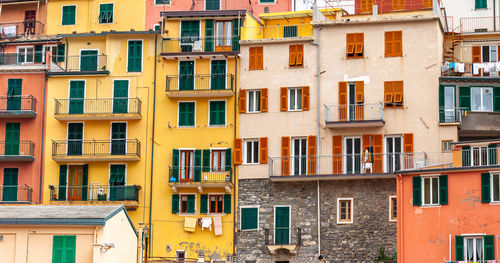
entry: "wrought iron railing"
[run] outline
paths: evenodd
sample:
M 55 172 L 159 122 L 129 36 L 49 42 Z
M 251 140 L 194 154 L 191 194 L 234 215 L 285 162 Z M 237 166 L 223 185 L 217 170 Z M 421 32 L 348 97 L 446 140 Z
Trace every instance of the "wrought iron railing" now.
M 239 36 L 221 37 L 209 37 L 189 36 L 191 37 L 169 38 L 164 38 L 162 41 L 162 53 L 190 53 L 194 52 L 198 53 L 213 52 L 239 52 Z
M 271 39 L 281 39 L 295 37 L 312 37 L 312 24 L 293 24 L 291 25 L 275 25 L 271 26 L 251 27 L 242 27 L 242 36 L 245 36 L 244 40 Z
M 277 227 L 275 228 L 264 228 L 264 239 L 265 245 L 302 245 L 302 229 L 298 227 Z
M 173 166 L 175 167 L 169 166 L 169 182 L 176 183 L 198 182 L 207 183 L 232 183 L 232 171 L 231 167 L 220 167 L 215 169 L 211 167 L 193 166 L 185 167 Z
M 55 99 L 55 115 L 80 114 L 92 115 L 95 114 L 141 114 L 141 100 L 138 98 L 90 98 L 88 99 Z
M 30 157 L 34 158 L 34 150 L 35 146 L 34 142 L 26 140 L 22 140 L 20 141 L 0 141 L 0 157 Z
M 32 203 L 32 199 L 33 189 L 30 187 L 26 185 L 0 185 L 0 202 L 13 202 L 28 203 Z
M 10 96 L 0 96 L 0 112 L 4 113 L 7 112 L 17 112 L 21 111 L 36 112 L 36 108 L 37 100 L 31 95 L 23 95 L 15 96 L 17 95 L 14 95 Z
M 75 72 L 108 72 L 107 63 L 107 55 L 103 54 L 99 55 L 97 54 L 93 55 L 62 56 L 54 55 L 55 59 L 59 63 L 52 63 L 50 70 L 50 72 L 54 73 Z
M 214 90 L 212 91 L 223 90 L 229 90 L 233 91 L 234 85 L 234 74 L 195 74 L 191 75 L 184 75 L 166 76 L 166 91 L 207 91 Z
M 325 109 L 325 122 L 356 122 L 365 121 L 384 120 L 384 107 L 382 103 L 375 103 L 371 104 L 365 104 L 343 105 L 324 105 Z
M 25 35 L 41 35 L 45 34 L 45 25 L 39 21 L 35 20 L 24 20 L 26 21 L 10 22 L 0 23 L 0 28 L 3 30 L 0 30 L 0 39 L 9 38 L 13 38 Z
M 97 157 L 102 156 L 109 156 L 113 155 L 118 156 L 136 156 L 140 157 L 140 149 L 141 145 L 139 140 L 135 139 L 114 139 L 110 140 L 56 140 L 52 141 L 52 157 L 71 156 L 93 156 Z
M 449 108 L 441 107 L 439 109 L 439 122 L 442 123 L 461 123 L 462 121 L 462 117 L 465 113 L 467 109 L 462 107 Z
M 454 164 L 459 166 L 466 167 L 474 167 L 481 166 L 498 165 L 500 162 L 499 158 L 500 156 L 499 147 L 492 145 L 485 146 L 477 147 L 473 146 L 465 149 L 461 149 L 461 162 L 455 162 Z
M 486 32 L 491 32 L 500 31 L 500 16 L 493 17 L 492 15 L 488 17 L 466 17 L 460 18 L 461 29 L 461 33 L 465 33 Z
M 141 187 L 137 185 L 81 185 L 77 186 L 59 185 L 49 185 L 50 193 L 50 200 L 53 201 L 139 201 L 139 191 Z

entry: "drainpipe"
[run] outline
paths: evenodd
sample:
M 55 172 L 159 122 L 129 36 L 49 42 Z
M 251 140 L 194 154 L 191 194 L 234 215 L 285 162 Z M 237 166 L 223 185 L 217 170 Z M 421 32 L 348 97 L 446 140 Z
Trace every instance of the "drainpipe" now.
M 40 166 L 40 170 L 39 175 L 40 173 L 39 186 L 39 198 L 38 203 L 42 203 L 43 178 L 44 153 L 45 130 L 45 121 L 46 101 L 47 85 L 48 75 L 46 71 L 44 78 L 44 86 L 43 97 L 42 106 L 43 104 L 42 111 L 42 136 L 40 150 L 40 160 L 41 158 Z M 46 57 L 46 61 L 47 63 L 47 59 Z
M 496 1 L 498 0 L 493 0 L 493 17 L 494 31 L 496 31 Z
M 234 231 L 235 223 L 236 225 L 236 211 L 237 213 L 236 198 L 237 188 L 238 182 L 236 174 L 236 165 L 234 165 L 233 182 L 234 180 L 233 187 L 233 205 L 234 209 L 233 214 L 233 255 L 235 255 L 236 251 L 236 231 Z M 235 92 L 234 107 L 234 136 L 232 137 L 236 138 L 237 134 L 237 106 L 238 90 L 237 81 L 238 73 L 237 68 L 238 70 L 238 63 L 237 59 L 238 55 L 235 55 L 235 71 L 234 88 Z

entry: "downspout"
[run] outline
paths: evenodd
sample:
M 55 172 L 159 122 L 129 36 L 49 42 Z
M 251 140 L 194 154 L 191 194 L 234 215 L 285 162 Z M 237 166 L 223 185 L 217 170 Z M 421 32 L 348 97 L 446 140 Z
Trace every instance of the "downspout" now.
M 404 219 L 403 212 L 404 206 L 403 185 L 404 179 L 403 181 L 402 174 L 398 174 L 397 177 L 397 182 L 399 181 L 400 183 L 396 185 L 399 186 L 397 190 L 397 209 L 400 211 L 397 211 L 397 228 L 400 229 L 396 231 L 400 233 L 400 239 L 397 243 L 400 247 L 400 252 L 398 256 L 399 257 L 398 262 L 403 262 L 404 248 L 404 240 L 403 217 Z M 401 204 L 403 205 L 398 205 Z M 450 259 L 451 261 L 451 256 Z
M 493 19 L 494 31 L 496 31 L 496 1 L 498 0 L 493 0 Z
M 236 222 L 236 212 L 237 214 L 236 198 L 238 182 L 236 174 L 236 165 L 234 165 L 234 169 L 233 178 L 234 182 L 233 195 L 233 205 L 234 209 L 233 214 L 233 255 L 235 255 L 236 251 L 236 231 L 234 231 L 235 226 Z M 235 138 L 237 138 L 237 109 L 238 87 L 237 83 L 238 71 L 238 61 L 237 59 L 238 55 L 235 55 L 235 71 L 234 88 L 235 92 L 234 107 L 234 126 L 233 130 L 234 136 L 233 143 Z
M 42 117 L 41 115 L 42 121 L 42 136 L 40 150 L 40 159 L 41 157 L 40 167 L 39 192 L 39 203 L 42 203 L 43 178 L 43 174 L 44 156 L 44 151 L 45 131 L 45 121 L 46 101 L 47 85 L 47 81 L 49 76 L 46 71 L 44 78 L 44 83 L 43 100 L 43 104 Z

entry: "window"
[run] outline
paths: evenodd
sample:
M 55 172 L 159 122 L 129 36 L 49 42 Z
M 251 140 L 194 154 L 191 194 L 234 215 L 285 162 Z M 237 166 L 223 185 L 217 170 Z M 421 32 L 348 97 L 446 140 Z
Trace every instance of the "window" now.
M 129 40 L 128 43 L 128 50 L 127 71 L 130 72 L 141 72 L 142 70 L 142 41 L 140 40 Z
M 220 0 L 205 0 L 205 10 L 219 10 L 220 8 Z
M 348 33 L 346 36 L 346 56 L 348 59 L 357 58 L 363 58 L 364 56 L 364 33 Z
M 179 102 L 178 126 L 181 127 L 191 127 L 195 126 L 195 102 Z
M 288 102 L 289 107 L 288 109 L 289 111 L 293 111 L 302 110 L 302 88 L 289 88 L 289 95 L 288 93 L 289 100 L 289 104 Z
M 231 51 L 232 49 L 232 21 L 216 21 L 215 26 L 216 24 L 216 51 Z
M 401 10 L 405 9 L 405 0 L 392 0 L 392 9 L 395 10 Z
M 56 45 L 46 45 L 43 47 L 43 51 L 42 60 L 44 64 L 45 62 L 47 52 L 51 52 L 52 56 L 52 62 L 56 63 L 57 61 L 58 50 L 57 49 L 58 46 Z
M 423 185 L 423 205 L 439 205 L 439 178 L 437 177 L 422 177 Z
M 112 23 L 113 21 L 113 4 L 111 3 L 107 3 L 109 4 L 100 4 L 99 17 L 99 23 Z
M 487 8 L 487 0 L 475 0 L 475 9 L 483 9 Z
M 283 37 L 287 38 L 288 37 L 297 37 L 297 26 L 284 26 L 283 29 Z
M 263 47 L 261 46 L 257 47 L 250 47 L 249 50 L 249 70 L 259 70 L 263 69 Z
M 260 90 L 249 90 L 247 95 L 248 99 L 247 112 L 251 113 L 254 112 L 260 112 L 261 109 L 259 108 L 261 107 L 260 102 L 261 98 L 261 94 Z
M 360 3 L 360 9 L 361 13 L 372 13 L 373 5 L 373 0 L 361 0 Z
M 484 251 L 483 238 L 481 237 L 470 237 L 464 239 L 465 243 L 464 242 L 465 259 L 469 262 L 477 262 L 483 260 L 484 260 Z
M 500 175 L 498 174 L 492 174 L 491 176 L 491 180 L 492 192 L 491 190 L 492 196 L 491 201 L 496 202 L 500 202 Z
M 170 0 L 155 0 L 155 4 L 158 5 L 168 5 L 170 4 Z
M 427 176 L 423 177 L 419 176 L 415 176 L 412 178 L 413 184 L 413 206 L 428 205 L 448 205 L 448 175 L 440 175 L 438 176 Z
M 160 25 L 159 24 L 155 24 L 154 26 L 154 30 L 156 31 L 160 31 Z
M 401 161 L 402 145 L 402 141 L 401 137 L 397 136 L 399 137 L 386 137 L 385 139 L 386 145 L 385 143 L 386 149 L 385 147 L 386 157 L 386 172 L 393 173 L 391 172 L 399 171 L 401 168 Z
M 223 199 L 224 195 L 209 195 L 209 212 L 212 213 L 223 213 Z
M 75 25 L 76 23 L 76 5 L 71 5 L 73 6 L 63 6 L 62 9 L 62 25 Z
M 71 263 L 75 263 L 76 247 L 76 236 L 58 236 L 54 235 L 53 237 L 52 260 L 52 262 Z
M 210 126 L 222 126 L 226 124 L 226 111 L 225 106 L 226 108 L 226 102 L 224 101 L 210 101 L 210 117 L 209 115 L 210 120 L 209 122 Z
M 18 47 L 17 50 L 18 55 L 16 56 L 18 57 L 17 62 L 20 63 L 33 63 L 34 53 L 34 48 L 31 46 L 27 47 Z
M 259 3 L 275 3 L 275 0 L 259 0 Z
M 389 201 L 390 210 L 389 208 L 390 216 L 390 221 L 396 221 L 397 219 L 397 197 L 395 196 L 390 196 L 389 199 L 390 203 Z
M 450 152 L 452 149 L 452 144 L 451 146 L 452 141 L 450 140 L 443 140 L 442 143 L 442 151 L 445 152 Z
M 186 258 L 185 251 L 181 250 L 183 251 L 178 251 L 180 250 L 176 251 L 176 262 L 184 262 L 184 261 Z
M 289 48 L 289 66 L 292 67 L 303 67 L 303 57 L 304 59 L 303 50 L 304 46 L 302 45 L 290 45 Z
M 276 245 L 286 245 L 290 244 L 290 237 L 291 233 L 290 229 L 291 213 L 291 206 L 275 206 L 274 209 L 275 222 L 274 228 L 275 226 L 274 233 L 274 240 Z
M 442 123 L 450 123 L 458 121 L 457 111 L 455 108 L 455 99 L 456 101 L 455 92 L 455 86 L 439 86 L 439 121 Z
M 258 230 L 258 226 L 259 208 L 257 207 L 241 207 L 241 211 L 240 216 L 241 216 L 240 221 L 240 226 L 241 230 Z
M 292 164 L 292 174 L 295 175 L 306 175 L 307 173 L 307 139 L 305 138 L 292 138 L 292 154 L 291 158 Z
M 493 111 L 493 88 L 491 87 L 471 87 L 471 111 Z
M 477 262 L 485 262 L 490 260 L 495 261 L 495 235 L 465 235 L 463 236 L 455 236 L 455 249 L 456 261 Z
M 222 149 L 224 150 L 211 150 L 211 160 L 212 168 L 211 170 L 215 172 L 220 171 L 225 171 L 226 167 L 226 149 Z
M 385 81 L 384 84 L 384 102 L 385 108 L 401 108 L 403 105 L 403 81 Z
M 471 162 L 472 166 L 478 166 L 487 165 L 488 163 L 488 148 L 486 147 L 471 147 Z
M 183 213 L 195 213 L 195 197 L 197 196 L 189 194 L 191 195 L 180 195 L 180 212 Z
M 244 159 L 246 164 L 258 164 L 259 162 L 259 140 L 255 139 L 256 140 L 246 140 L 244 141 L 245 149 L 245 155 Z
M 388 32 L 385 32 L 385 57 L 391 57 L 402 56 L 402 31 L 392 31 Z
M 338 198 L 337 201 L 337 223 L 340 224 L 353 223 L 352 217 L 353 209 L 352 205 L 353 199 L 351 198 Z
M 345 157 L 345 172 L 348 174 L 356 174 L 361 172 L 361 138 L 345 138 L 345 151 L 344 149 Z

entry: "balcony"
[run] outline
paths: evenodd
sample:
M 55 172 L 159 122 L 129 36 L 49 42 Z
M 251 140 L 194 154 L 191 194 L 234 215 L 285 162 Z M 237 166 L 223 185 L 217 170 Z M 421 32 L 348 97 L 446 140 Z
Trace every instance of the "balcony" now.
M 0 28 L 3 28 L 0 32 L 0 39 L 2 40 L 21 37 L 26 36 L 45 35 L 45 25 L 39 21 L 33 20 L 24 20 L 26 21 L 0 23 Z
M 51 63 L 49 70 L 49 74 L 54 76 L 63 75 L 63 76 L 70 75 L 109 75 L 110 71 L 107 67 L 107 55 L 101 54 L 102 55 L 95 54 L 90 55 L 63 56 L 54 55 L 54 60 L 59 62 L 55 63 Z
M 233 173 L 231 168 L 224 168 L 218 171 L 213 169 L 199 166 L 181 167 L 176 166 L 174 167 L 169 167 L 169 185 L 176 194 L 179 188 L 197 188 L 201 194 L 204 188 L 224 188 L 227 193 L 230 193 L 233 186 Z
M 312 24 L 295 24 L 290 25 L 275 25 L 271 26 L 249 27 L 241 27 L 243 39 L 241 40 L 260 40 L 264 39 L 273 40 L 290 40 L 298 38 L 312 38 Z
M 442 125 L 461 125 L 463 116 L 465 116 L 467 112 L 466 108 L 460 107 L 452 108 L 448 108 L 440 107 L 439 112 L 439 124 Z
M 68 140 L 52 141 L 52 159 L 58 162 L 77 162 L 100 161 L 106 162 L 117 161 L 140 161 L 140 151 L 141 143 L 136 139 L 114 139 L 112 140 Z
M 461 140 L 468 139 L 476 139 L 500 138 L 500 112 L 490 111 L 483 112 L 481 111 L 467 111 L 467 113 L 463 115 L 459 131 L 459 136 Z
M 293 255 L 297 254 L 298 250 L 302 243 L 302 232 L 301 228 L 295 227 L 278 227 L 276 228 L 264 228 L 264 240 L 265 244 L 269 250 L 272 255 L 278 255 L 282 250 L 286 250 L 289 254 Z
M 325 109 L 325 123 L 328 128 L 351 128 L 374 127 L 381 127 L 385 125 L 383 103 L 375 103 L 373 104 L 340 105 L 324 105 Z
M 21 96 L 0 96 L 0 118 L 34 118 L 37 116 L 36 109 L 37 100 L 31 95 L 25 95 Z
M 500 17 L 498 16 L 496 17 L 490 16 L 488 17 L 466 17 L 460 18 L 460 24 L 459 28 L 461 33 L 472 33 L 491 32 L 495 32 L 500 31 Z
M 35 158 L 34 155 L 34 150 L 35 146 L 34 142 L 25 140 L 23 141 L 0 141 L 0 162 L 33 162 Z
M 141 100 L 137 98 L 96 98 L 92 99 L 55 99 L 55 118 L 62 121 L 85 120 L 141 120 Z
M 161 56 L 168 58 L 172 58 L 184 56 L 215 56 L 213 55 L 233 56 L 239 54 L 239 36 L 234 36 L 225 38 L 223 37 L 202 37 L 195 36 L 191 37 L 171 38 L 164 38 L 162 41 L 162 49 Z
M 141 190 L 141 186 L 135 185 L 102 185 L 68 186 L 49 185 L 50 193 L 50 202 L 53 204 L 90 204 L 105 205 L 122 204 L 129 210 L 136 210 L 139 205 L 139 190 Z
M 44 52 L 34 52 L 32 48 L 24 52 L 12 53 L 0 53 L 0 72 L 16 72 L 20 71 L 27 72 L 44 72 L 47 70 L 47 66 L 43 61 Z
M 198 74 L 196 75 L 184 75 L 166 76 L 166 95 L 171 98 L 203 97 L 230 97 L 234 95 L 234 74 Z
M 32 196 L 33 192 L 32 188 L 26 185 L 22 186 L 18 185 L 13 186 L 5 185 L 0 185 L 0 204 L 30 204 L 34 201 L 32 201 Z
M 488 145 L 482 144 L 476 146 L 474 145 L 460 145 L 463 147 L 453 149 L 453 167 L 477 167 L 494 166 L 500 164 L 500 149 L 499 144 L 490 144 Z
M 466 62 L 456 62 L 455 66 L 452 66 L 454 62 L 444 61 L 442 66 L 441 77 L 446 80 L 453 80 L 454 78 L 458 78 L 457 80 L 461 80 L 460 78 L 476 78 L 476 80 L 480 80 L 487 81 L 493 78 L 495 80 L 499 78 L 500 68 L 496 68 L 496 62 L 487 62 L 483 63 L 479 62 L 478 63 Z M 464 66 L 463 70 L 458 68 L 456 65 L 462 63 Z M 482 65 L 487 65 L 488 69 L 482 68 Z M 490 68 L 496 70 L 490 73 Z

